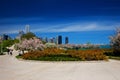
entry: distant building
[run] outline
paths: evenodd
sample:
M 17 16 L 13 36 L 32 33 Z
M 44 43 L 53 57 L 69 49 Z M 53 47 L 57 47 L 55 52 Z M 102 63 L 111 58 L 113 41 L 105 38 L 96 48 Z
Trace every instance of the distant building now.
M 50 43 L 53 43 L 54 42 L 52 37 L 50 40 Z
M 29 33 L 30 31 L 30 26 L 28 25 L 26 25 L 25 28 L 26 33 Z
M 62 36 L 60 36 L 62 35 L 58 36 L 58 44 L 62 44 Z
M 11 39 L 10 36 L 9 36 L 6 34 L 2 34 L 0 37 L 0 42 L 3 42 L 1 41 Z
M 56 39 L 54 37 L 50 39 L 51 44 L 52 43 L 56 43 Z
M 58 37 L 57 35 L 55 43 L 58 44 Z
M 7 35 L 5 34 L 4 34 L 2 36 L 2 40 L 7 40 L 11 38 Z
M 65 44 L 68 44 L 69 42 L 69 41 L 68 37 L 65 37 Z
M 48 42 L 48 38 L 46 36 L 45 41 L 47 44 Z
M 25 32 L 21 30 L 18 32 L 18 36 L 15 38 L 20 39 L 21 37 L 24 33 Z
M 2 38 L 3 37 L 2 39 L 4 40 L 8 40 L 8 36 L 9 35 L 3 34 Z
M 56 38 L 53 37 L 53 43 L 56 43 Z

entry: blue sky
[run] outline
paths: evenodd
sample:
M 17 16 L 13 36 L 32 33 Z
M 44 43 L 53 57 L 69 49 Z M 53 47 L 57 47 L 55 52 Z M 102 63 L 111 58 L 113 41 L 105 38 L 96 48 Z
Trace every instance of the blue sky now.
M 114 33 L 115 29 L 115 28 L 120 26 L 120 0 L 0 0 L 0 34 L 7 33 L 16 33 L 20 30 L 24 30 L 25 25 L 29 24 L 31 29 L 31 31 L 36 33 L 39 32 L 41 36 L 45 37 L 45 36 L 49 37 L 58 35 L 60 34 L 64 36 L 69 36 L 70 38 L 70 43 L 85 43 L 89 41 L 92 43 L 109 43 L 109 39 L 108 37 Z M 47 34 L 51 34 L 51 36 L 49 35 Z

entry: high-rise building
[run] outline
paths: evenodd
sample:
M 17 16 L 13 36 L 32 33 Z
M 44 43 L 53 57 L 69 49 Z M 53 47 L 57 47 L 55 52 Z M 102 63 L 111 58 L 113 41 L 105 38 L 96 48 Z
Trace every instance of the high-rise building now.
M 21 37 L 24 33 L 24 31 L 20 30 L 18 34 L 18 37 Z
M 62 36 L 60 36 L 62 35 L 58 36 L 58 44 L 62 44 Z
M 53 43 L 56 43 L 56 38 L 53 37 Z
M 55 43 L 58 44 L 58 37 L 57 35 Z
M 56 43 L 56 39 L 53 37 L 51 38 L 50 39 L 50 43 Z
M 69 42 L 69 41 L 68 37 L 65 37 L 65 44 L 68 44 Z
M 46 36 L 45 41 L 47 44 L 48 42 L 48 38 Z
M 8 35 L 4 34 L 2 36 L 2 40 L 8 40 L 10 37 Z
M 26 33 L 29 33 L 30 31 L 30 26 L 28 25 L 25 26 Z
M 17 39 L 21 39 L 21 37 L 24 33 L 24 31 L 20 30 L 18 33 L 17 37 L 15 38 Z

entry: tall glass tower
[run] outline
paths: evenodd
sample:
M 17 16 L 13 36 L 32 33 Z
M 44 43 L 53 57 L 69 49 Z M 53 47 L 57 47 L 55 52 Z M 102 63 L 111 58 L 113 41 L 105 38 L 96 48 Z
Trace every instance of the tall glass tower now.
M 60 36 L 62 35 L 58 36 L 58 44 L 62 44 L 62 36 Z
M 25 26 L 26 33 L 29 33 L 30 31 L 30 26 L 28 25 Z
M 69 42 L 69 41 L 68 37 L 65 37 L 65 44 L 68 44 Z

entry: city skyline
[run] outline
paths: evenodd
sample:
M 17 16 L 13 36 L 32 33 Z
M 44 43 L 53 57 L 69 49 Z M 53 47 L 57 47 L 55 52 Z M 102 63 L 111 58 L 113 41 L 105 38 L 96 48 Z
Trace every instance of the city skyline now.
M 113 35 L 116 28 L 120 26 L 120 1 L 118 0 L 72 0 L 19 0 L 21 1 L 13 0 L 1 0 L 0 3 L 0 12 L 1 10 L 0 17 L 0 34 L 6 33 L 9 34 L 18 33 L 19 30 L 25 30 L 24 28 L 26 24 L 30 25 L 31 31 L 37 34 L 39 33 L 38 37 L 39 36 L 52 37 L 47 35 L 46 36 L 43 34 L 49 34 L 60 35 L 62 34 L 62 36 L 64 35 L 70 37 L 70 43 L 83 43 L 91 41 L 89 42 L 93 43 L 109 43 L 109 36 Z

